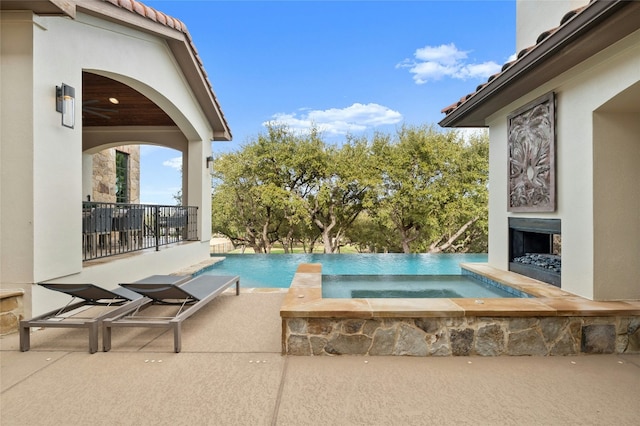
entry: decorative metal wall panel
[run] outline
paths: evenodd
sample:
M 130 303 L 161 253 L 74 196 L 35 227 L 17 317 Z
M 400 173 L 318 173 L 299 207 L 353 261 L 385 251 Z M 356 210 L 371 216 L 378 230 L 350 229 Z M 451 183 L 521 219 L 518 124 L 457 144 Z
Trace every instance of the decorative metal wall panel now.
M 513 112 L 508 118 L 509 175 L 508 184 L 508 210 L 514 212 L 552 212 L 556 210 L 555 177 L 555 95 L 551 93 L 536 100 Z

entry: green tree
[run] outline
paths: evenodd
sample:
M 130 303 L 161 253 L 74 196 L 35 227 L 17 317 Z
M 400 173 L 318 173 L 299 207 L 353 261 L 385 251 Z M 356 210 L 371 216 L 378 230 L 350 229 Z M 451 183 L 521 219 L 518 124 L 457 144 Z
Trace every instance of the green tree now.
M 350 138 L 340 147 L 329 146 L 325 149 L 326 157 L 323 170 L 319 170 L 317 176 L 316 190 L 308 193 L 306 199 L 308 212 L 312 221 L 320 232 L 325 253 L 333 253 L 339 250 L 346 232 L 362 211 L 373 206 L 374 194 L 378 175 L 373 167 L 371 151 L 366 138 Z
M 380 138 L 375 141 L 374 150 L 382 177 L 379 201 L 376 209 L 372 213 L 379 225 L 394 229 L 397 244 L 403 253 L 418 252 L 435 252 L 463 250 L 471 239 L 470 228 L 483 217 L 486 207 L 478 207 L 475 203 L 486 198 L 486 174 L 488 169 L 484 168 L 478 155 L 483 153 L 480 147 L 487 141 L 477 138 L 468 143 L 455 132 L 438 132 L 431 126 L 404 126 L 397 132 L 395 140 Z
M 396 239 L 396 235 L 391 227 L 387 226 L 379 217 L 373 217 L 369 211 L 363 211 L 349 228 L 345 235 L 349 244 L 355 247 L 358 252 L 382 253 L 395 252 L 401 251 L 401 249 L 397 244 Z
M 258 160 L 250 150 L 245 150 L 239 153 L 225 154 L 214 160 L 214 177 L 218 182 L 214 187 L 213 200 L 212 227 L 214 232 L 219 232 L 236 241 L 240 241 L 253 248 L 256 253 L 266 253 L 270 252 L 278 225 L 278 189 L 272 183 L 265 181 L 258 165 Z
M 431 126 L 402 126 L 394 136 L 378 133 L 372 139 L 348 137 L 342 145 L 327 145 L 314 128 L 308 134 L 296 134 L 285 126 L 269 126 L 267 130 L 237 152 L 219 156 L 214 163 L 212 230 L 224 234 L 237 244 L 249 245 L 258 253 L 269 253 L 274 243 L 281 243 L 287 253 L 297 243 L 301 243 L 306 251 L 312 252 L 316 243 L 321 241 L 325 253 L 336 253 L 344 243 L 355 244 L 360 251 L 419 252 L 487 251 L 487 208 L 488 140 L 486 134 L 465 139 L 455 132 L 438 132 Z
M 240 246 L 245 247 L 249 245 L 245 237 L 244 226 L 242 222 L 238 220 L 238 216 L 235 207 L 236 203 L 235 196 L 235 192 L 231 190 L 225 190 L 219 187 L 212 193 L 212 232 L 224 235 L 231 240 L 235 247 Z
M 317 181 L 316 172 L 325 168 L 323 155 L 324 144 L 314 129 L 306 136 L 295 135 L 287 126 L 269 126 L 266 132 L 242 148 L 239 152 L 222 155 L 214 161 L 214 201 L 213 230 L 224 234 L 237 241 L 243 241 L 259 253 L 269 253 L 274 243 L 280 241 L 287 252 L 295 240 L 306 238 L 301 233 L 309 228 L 309 219 L 304 197 L 316 188 Z M 225 233 L 232 231 L 237 235 L 230 236 Z M 234 217 L 230 216 L 229 208 L 233 209 Z

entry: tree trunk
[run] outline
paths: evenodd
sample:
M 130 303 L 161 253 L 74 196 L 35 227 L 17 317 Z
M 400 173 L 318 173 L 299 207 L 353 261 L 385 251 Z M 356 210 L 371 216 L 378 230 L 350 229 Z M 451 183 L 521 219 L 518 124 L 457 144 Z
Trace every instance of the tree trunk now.
M 268 229 L 270 222 L 268 221 L 266 222 L 265 222 L 263 226 L 261 238 L 262 240 L 262 244 L 264 248 L 264 252 L 267 254 L 270 253 L 272 244 L 271 243 L 268 236 Z
M 329 206 L 329 211 L 330 223 L 327 225 L 322 222 L 319 218 L 315 217 L 313 220 L 316 225 L 321 231 L 321 235 L 323 243 L 325 253 L 333 253 L 333 246 L 331 240 L 331 230 L 335 227 L 336 223 L 336 218 L 333 212 L 333 206 Z
M 474 223 L 480 218 L 476 217 L 466 223 L 455 233 L 442 245 L 437 245 L 442 239 L 438 240 L 430 246 L 429 253 L 439 253 L 450 248 L 459 237 Z
M 246 243 L 253 249 L 255 253 L 262 253 L 262 248 L 260 243 L 256 237 L 255 233 L 251 228 L 247 226 L 245 229 L 246 235 Z
M 340 253 L 340 243 L 342 235 L 342 231 L 340 228 L 333 239 L 332 248 L 332 253 Z
M 289 229 L 285 238 L 283 242 L 284 253 L 286 254 L 292 252 L 293 250 L 293 237 L 294 229 L 293 227 L 289 227 Z
M 333 253 L 333 250 L 331 241 L 331 237 L 329 231 L 330 230 L 323 229 L 322 232 L 322 237 L 324 249 L 324 253 Z
M 418 232 L 415 232 L 413 236 L 410 236 L 412 230 L 416 230 L 413 225 L 405 226 L 401 223 L 397 223 L 396 226 L 399 231 L 401 239 L 401 242 L 403 253 L 407 254 L 411 253 L 410 243 L 414 241 L 418 238 Z

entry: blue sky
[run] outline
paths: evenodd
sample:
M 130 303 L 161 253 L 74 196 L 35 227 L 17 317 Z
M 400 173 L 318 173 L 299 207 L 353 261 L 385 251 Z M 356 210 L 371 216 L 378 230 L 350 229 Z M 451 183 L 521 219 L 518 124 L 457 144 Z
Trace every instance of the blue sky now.
M 443 118 L 441 110 L 472 91 L 508 61 L 515 51 L 515 0 L 473 1 L 196 1 L 142 0 L 146 4 L 184 22 L 192 37 L 233 134 L 233 142 L 216 142 L 211 145 L 215 154 L 236 150 L 265 130 L 265 123 L 278 121 L 302 132 L 314 123 L 323 133 L 326 141 L 339 144 L 346 134 L 371 135 L 375 130 L 391 133 L 403 123 L 414 125 L 435 124 Z M 180 187 L 180 152 L 165 149 L 142 147 L 141 199 L 143 203 L 174 204 L 172 196 Z

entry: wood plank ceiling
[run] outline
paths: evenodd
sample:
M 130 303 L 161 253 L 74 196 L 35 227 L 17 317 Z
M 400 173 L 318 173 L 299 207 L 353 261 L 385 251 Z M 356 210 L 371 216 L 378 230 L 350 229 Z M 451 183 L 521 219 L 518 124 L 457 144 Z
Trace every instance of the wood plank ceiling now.
M 160 108 L 156 104 L 134 89 L 122 83 L 106 77 L 83 71 L 82 98 L 82 127 L 107 126 L 175 126 L 174 121 Z M 115 99 L 118 103 L 113 103 L 110 99 Z

